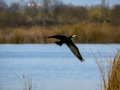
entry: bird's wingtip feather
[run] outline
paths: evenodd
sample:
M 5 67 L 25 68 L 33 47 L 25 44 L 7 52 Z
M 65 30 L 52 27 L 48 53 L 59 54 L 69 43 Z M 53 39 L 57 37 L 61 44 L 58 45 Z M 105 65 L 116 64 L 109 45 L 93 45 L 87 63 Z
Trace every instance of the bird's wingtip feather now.
M 84 62 L 86 60 L 82 59 L 81 58 L 81 62 Z

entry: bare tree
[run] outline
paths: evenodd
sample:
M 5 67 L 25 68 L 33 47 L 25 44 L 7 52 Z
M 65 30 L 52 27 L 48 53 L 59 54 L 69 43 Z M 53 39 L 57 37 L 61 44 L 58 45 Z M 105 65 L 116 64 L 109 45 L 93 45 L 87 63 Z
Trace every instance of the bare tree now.
M 83 21 L 87 19 L 87 14 L 88 16 L 87 9 L 85 7 L 81 6 L 76 6 L 74 12 L 75 10 L 74 15 L 75 16 L 76 16 L 79 21 L 79 22 Z
M 107 11 L 109 3 L 108 5 L 107 5 L 105 0 L 101 0 L 101 11 L 103 19 L 103 21 L 107 19 L 106 18 L 108 14 L 108 9 Z
M 41 16 L 43 23 L 44 26 L 46 26 L 46 21 L 49 15 L 50 8 L 51 2 L 51 0 L 41 0 L 41 11 L 40 9 L 41 13 Z
M 58 20 L 59 15 L 61 11 L 62 6 L 62 2 L 57 0 L 52 0 L 51 5 L 52 3 L 51 7 L 51 11 L 52 9 L 53 16 L 55 23 L 56 24 Z
M 24 4 L 25 4 L 24 0 L 20 0 L 18 1 L 20 8 L 20 10 L 23 11 L 24 9 Z
M 11 2 L 9 9 L 8 7 L 8 11 L 10 15 L 11 24 L 18 24 L 20 15 L 20 11 L 19 13 L 20 9 L 19 4 L 15 2 L 13 2 L 12 4 Z
M 72 5 L 70 5 L 62 4 L 61 7 L 60 16 L 62 21 L 65 23 L 70 21 L 72 16 L 73 16 L 72 12 L 73 10 L 71 9 L 73 9 Z
M 60 14 L 64 23 L 70 23 L 77 22 L 81 21 L 86 20 L 87 16 L 87 9 L 85 7 L 79 6 L 75 6 L 71 4 L 67 5 L 66 4 L 62 4 L 62 6 Z
M 38 14 L 38 6 L 36 1 L 35 0 L 31 0 L 25 4 L 24 8 L 25 12 L 27 15 L 27 22 L 32 23 L 30 24 L 34 24 L 35 20 L 35 18 Z
M 0 17 L 1 19 L 1 14 L 4 10 L 5 12 L 5 10 L 7 6 L 6 2 L 4 0 L 0 0 Z
M 111 11 L 110 14 L 110 18 L 113 24 L 114 23 L 116 25 L 120 25 L 120 5 L 115 5 Z
M 5 8 L 7 5 L 5 1 L 4 0 L 0 0 L 0 13 L 5 10 Z

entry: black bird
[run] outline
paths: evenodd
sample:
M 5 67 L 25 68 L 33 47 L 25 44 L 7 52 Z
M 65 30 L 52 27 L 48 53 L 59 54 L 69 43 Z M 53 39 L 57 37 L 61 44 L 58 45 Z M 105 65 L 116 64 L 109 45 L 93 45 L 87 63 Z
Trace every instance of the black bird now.
M 78 49 L 74 43 L 72 42 L 71 38 L 75 37 L 76 36 L 78 35 L 65 36 L 61 35 L 53 35 L 55 36 L 44 37 L 47 38 L 53 38 L 60 39 L 60 41 L 59 42 L 55 42 L 56 44 L 62 46 L 62 44 L 66 43 L 66 44 L 77 58 L 81 61 L 85 61 L 84 60 L 81 55 Z

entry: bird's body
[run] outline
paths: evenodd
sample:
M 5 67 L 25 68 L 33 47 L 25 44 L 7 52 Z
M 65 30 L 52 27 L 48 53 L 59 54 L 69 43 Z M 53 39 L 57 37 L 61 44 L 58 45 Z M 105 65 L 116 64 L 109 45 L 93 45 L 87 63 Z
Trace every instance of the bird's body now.
M 45 38 L 53 38 L 60 39 L 60 41 L 58 42 L 54 42 L 57 44 L 61 46 L 62 46 L 62 44 L 66 43 L 66 44 L 77 58 L 81 61 L 85 61 L 84 60 L 81 55 L 78 49 L 74 43 L 72 42 L 71 38 L 77 36 L 75 35 L 68 36 L 58 35 L 53 35 L 55 36 L 50 36 Z

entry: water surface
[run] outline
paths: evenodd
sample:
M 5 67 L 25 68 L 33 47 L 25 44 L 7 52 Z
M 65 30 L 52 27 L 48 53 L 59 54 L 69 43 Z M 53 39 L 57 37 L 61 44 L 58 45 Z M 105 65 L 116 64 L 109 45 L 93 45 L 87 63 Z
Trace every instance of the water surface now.
M 95 90 L 99 87 L 100 83 L 100 73 L 98 67 L 95 62 L 95 60 L 91 52 L 91 49 L 94 54 L 95 54 L 96 58 L 100 60 L 100 59 L 104 61 L 102 62 L 107 62 L 102 58 L 101 57 L 98 52 L 99 49 L 99 51 L 105 58 L 110 59 L 111 54 L 113 59 L 117 52 L 116 48 L 120 49 L 120 44 L 109 44 L 112 46 L 110 46 L 103 44 L 76 44 L 80 51 L 80 52 L 85 60 L 85 62 L 80 62 L 73 54 L 65 44 L 61 47 L 55 44 L 1 44 L 0 47 L 0 90 L 23 90 L 24 85 L 24 81 L 32 78 L 32 85 L 33 90 Z M 25 77 L 25 79 L 22 78 L 23 74 Z M 37 88 L 33 88 L 36 84 Z

